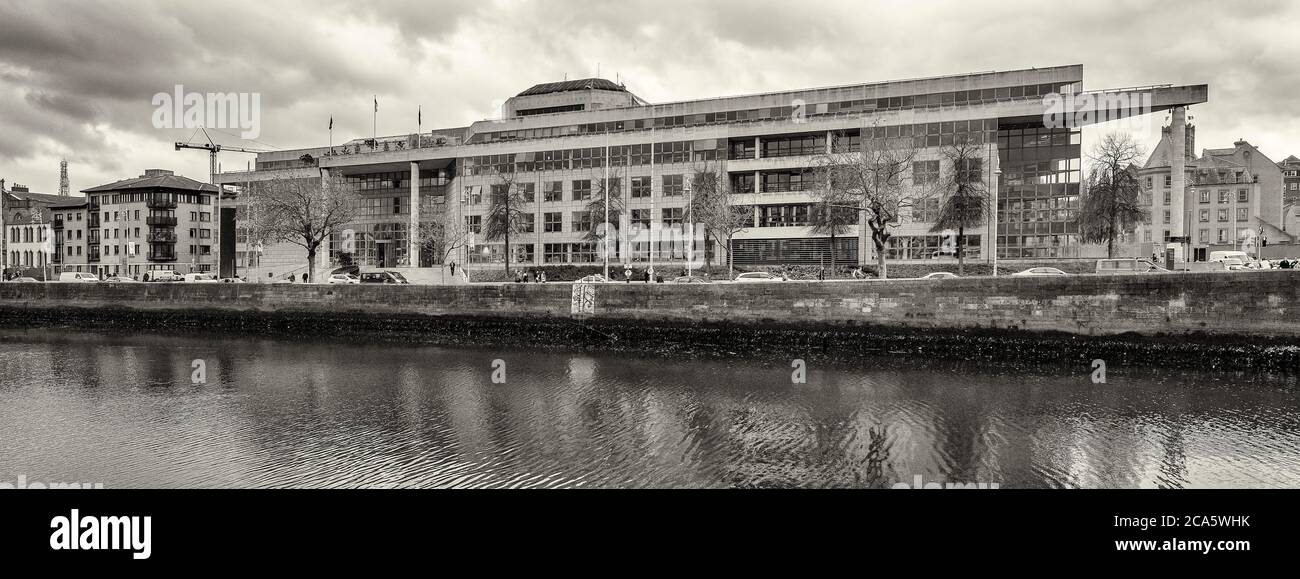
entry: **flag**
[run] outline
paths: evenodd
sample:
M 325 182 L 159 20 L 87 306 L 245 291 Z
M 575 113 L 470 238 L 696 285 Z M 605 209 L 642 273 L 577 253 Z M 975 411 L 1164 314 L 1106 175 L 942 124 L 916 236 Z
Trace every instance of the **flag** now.
M 417 124 L 421 124 L 422 126 L 422 106 L 418 108 L 417 115 Z
M 377 95 L 375 95 L 374 100 L 374 112 L 376 112 L 376 114 L 378 110 Z
M 332 114 L 329 120 L 329 130 L 332 130 L 333 125 L 334 121 L 333 122 Z

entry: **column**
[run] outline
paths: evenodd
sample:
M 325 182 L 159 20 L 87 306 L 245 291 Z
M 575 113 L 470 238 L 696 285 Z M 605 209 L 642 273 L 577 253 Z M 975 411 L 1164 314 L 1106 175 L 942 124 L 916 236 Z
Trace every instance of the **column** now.
M 1184 225 L 1185 177 L 1186 147 L 1185 143 L 1186 131 L 1186 112 L 1185 107 L 1177 107 L 1172 110 L 1172 122 L 1170 133 L 1171 200 L 1169 211 L 1171 215 L 1169 227 L 1171 237 L 1186 235 Z M 1181 250 L 1177 253 L 1180 258 L 1185 259 Z
M 419 163 L 414 161 L 410 163 L 409 193 L 410 197 L 410 211 L 407 240 L 408 244 L 407 250 L 409 266 L 417 268 L 420 264 L 420 254 L 419 250 L 420 244 L 419 236 L 420 212 L 420 197 L 419 193 L 420 173 Z

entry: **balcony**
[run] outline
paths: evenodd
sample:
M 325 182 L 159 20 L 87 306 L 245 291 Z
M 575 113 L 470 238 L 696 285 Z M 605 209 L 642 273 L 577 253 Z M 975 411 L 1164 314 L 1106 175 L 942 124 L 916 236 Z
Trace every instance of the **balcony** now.
M 55 220 L 50 224 L 54 230 L 64 230 L 64 224 L 63 220 L 59 219 L 60 220 Z
M 177 261 L 177 256 L 174 251 L 168 252 L 157 252 L 151 251 L 147 253 L 147 261 L 156 262 L 172 262 Z
M 95 263 L 100 262 L 100 253 L 97 251 L 92 251 L 87 253 L 87 261 L 91 263 Z
M 178 206 L 175 200 L 164 198 L 157 198 L 151 197 L 146 199 L 146 207 L 150 209 L 174 209 Z
M 177 224 L 177 217 L 160 217 L 150 216 L 146 218 L 146 223 L 148 226 L 167 227 L 175 227 Z
M 147 239 L 148 243 L 175 243 L 177 240 L 177 236 L 174 232 L 168 231 L 158 231 L 148 234 Z

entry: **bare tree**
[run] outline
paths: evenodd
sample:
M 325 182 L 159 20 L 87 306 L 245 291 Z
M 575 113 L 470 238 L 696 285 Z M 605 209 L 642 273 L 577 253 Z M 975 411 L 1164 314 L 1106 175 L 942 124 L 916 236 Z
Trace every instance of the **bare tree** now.
M 484 221 L 484 240 L 491 241 L 504 238 L 504 259 L 506 272 L 510 271 L 511 256 L 510 247 L 510 234 L 522 232 L 526 223 L 526 215 L 523 209 L 530 204 L 525 197 L 524 188 L 518 180 L 517 175 L 513 169 L 507 172 L 497 171 L 497 183 L 492 185 L 490 191 L 490 205 Z
M 420 222 L 417 241 L 420 248 L 437 254 L 439 266 L 446 264 L 457 249 L 468 246 L 469 228 L 463 220 L 457 218 L 454 211 L 445 208 L 434 220 Z
M 1135 231 L 1138 224 L 1148 221 L 1148 213 L 1141 202 L 1142 188 L 1133 166 L 1145 153 L 1128 133 L 1108 133 L 1094 148 L 1088 158 L 1093 162 L 1082 195 L 1080 211 L 1076 220 L 1079 226 L 1080 241 L 1087 243 L 1107 243 L 1107 258 L 1113 258 L 1116 237 Z
M 734 204 L 733 193 L 728 174 L 720 168 L 706 163 L 693 166 L 690 181 L 691 189 L 687 216 L 695 223 L 704 224 L 706 239 L 711 238 L 715 244 L 722 245 L 726 252 L 729 279 L 734 277 L 734 263 L 732 247 L 735 235 L 744 231 L 753 226 L 753 212 L 752 207 Z
M 819 182 L 818 194 L 823 205 L 862 212 L 871 235 L 880 278 L 888 278 L 885 251 L 893 229 L 902 224 L 902 216 L 914 206 L 923 202 L 933 194 L 932 188 L 916 187 L 912 180 L 911 168 L 918 152 L 911 137 L 893 138 L 866 138 L 869 128 L 863 128 L 860 145 L 855 144 L 845 135 L 834 135 L 830 152 L 814 160 Z
M 817 201 L 810 207 L 810 215 L 811 233 L 829 236 L 829 264 L 831 271 L 835 271 L 837 259 L 836 246 L 836 238 L 849 232 L 852 226 L 857 224 L 859 212 L 850 208 L 851 199 L 844 199 L 840 193 L 833 191 L 827 182 L 819 182 L 817 190 L 812 194 Z
M 331 234 L 355 220 L 359 205 L 360 195 L 339 175 L 335 174 L 329 180 L 278 178 L 254 184 L 249 192 L 247 229 L 250 241 L 265 243 L 290 243 L 304 248 L 307 254 L 309 279 L 315 279 L 315 261 L 321 246 L 327 242 Z
M 988 150 L 979 138 L 958 135 L 952 144 L 943 148 L 943 155 L 953 169 L 942 175 L 940 191 L 945 195 L 936 222 L 930 231 L 939 232 L 956 229 L 956 252 L 958 259 L 958 275 L 964 275 L 965 230 L 984 223 L 989 211 L 987 187 L 983 178 L 983 163 Z

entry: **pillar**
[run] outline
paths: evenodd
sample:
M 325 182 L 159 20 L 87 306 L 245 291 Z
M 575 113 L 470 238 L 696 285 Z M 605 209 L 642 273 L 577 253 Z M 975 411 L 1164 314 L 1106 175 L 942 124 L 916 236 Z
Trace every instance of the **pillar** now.
M 419 194 L 420 170 L 418 162 L 410 162 L 409 192 L 410 198 L 410 210 L 407 240 L 407 248 L 408 262 L 411 267 L 418 267 L 420 263 L 420 255 L 419 251 L 420 243 L 419 237 L 420 211 L 420 198 Z
M 1186 112 L 1185 107 L 1175 107 L 1172 112 L 1172 123 L 1170 131 L 1170 145 L 1169 150 L 1171 174 L 1171 201 L 1169 210 L 1171 217 L 1169 227 L 1170 237 L 1186 235 L 1184 225 L 1186 144 Z

